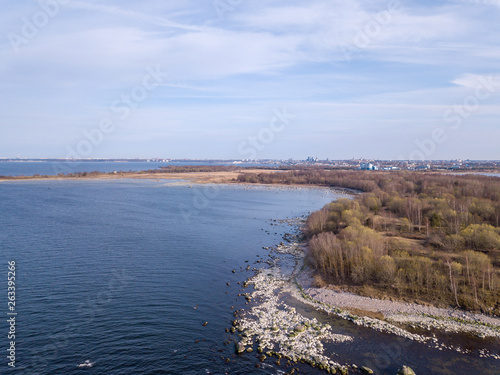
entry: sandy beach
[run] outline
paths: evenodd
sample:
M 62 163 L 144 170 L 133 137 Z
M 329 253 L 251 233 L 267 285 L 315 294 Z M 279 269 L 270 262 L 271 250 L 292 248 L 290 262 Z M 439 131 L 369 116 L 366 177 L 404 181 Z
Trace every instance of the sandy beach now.
M 242 173 L 250 173 L 279 172 L 275 170 L 251 169 L 240 169 L 232 171 L 200 172 L 171 173 L 167 172 L 154 173 L 148 172 L 127 172 L 105 173 L 94 174 L 90 173 L 86 175 L 74 176 L 8 176 L 0 179 L 0 181 L 14 181 L 59 180 L 100 180 L 123 179 L 142 179 L 165 180 L 186 180 L 195 183 L 203 184 L 210 183 L 235 183 L 238 176 Z

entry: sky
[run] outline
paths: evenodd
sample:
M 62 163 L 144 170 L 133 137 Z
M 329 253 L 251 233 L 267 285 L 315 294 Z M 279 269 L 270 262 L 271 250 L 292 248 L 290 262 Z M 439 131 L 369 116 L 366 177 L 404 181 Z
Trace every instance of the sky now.
M 52 158 L 105 158 L 304 159 L 311 156 L 323 159 L 500 159 L 500 0 L 385 0 L 253 0 L 97 1 L 88 0 L 3 1 L 0 24 L 0 157 Z

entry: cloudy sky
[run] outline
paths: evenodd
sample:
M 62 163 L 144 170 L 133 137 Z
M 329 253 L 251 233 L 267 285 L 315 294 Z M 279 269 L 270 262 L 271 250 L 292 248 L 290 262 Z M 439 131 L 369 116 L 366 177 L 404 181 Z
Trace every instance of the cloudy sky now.
M 500 0 L 387 0 L 186 0 L 164 1 L 22 0 L 3 2 L 0 17 L 0 157 L 126 157 L 205 158 L 304 158 L 311 156 L 334 159 L 361 158 L 406 159 L 500 159 Z

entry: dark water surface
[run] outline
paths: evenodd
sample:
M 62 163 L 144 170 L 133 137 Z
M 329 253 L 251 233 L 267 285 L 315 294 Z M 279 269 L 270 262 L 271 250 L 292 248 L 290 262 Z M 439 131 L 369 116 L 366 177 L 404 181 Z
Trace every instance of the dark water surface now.
M 480 358 L 478 349 L 487 348 L 491 353 L 500 354 L 500 343 L 492 339 L 482 339 L 462 334 L 437 334 L 440 342 L 473 351 L 473 354 L 468 355 L 460 354 L 452 350 L 441 350 L 410 340 L 357 325 L 336 316 L 328 316 L 315 310 L 311 307 L 289 296 L 285 298 L 287 304 L 296 308 L 299 313 L 315 318 L 324 323 L 328 323 L 333 327 L 335 332 L 353 337 L 354 341 L 345 343 L 325 343 L 326 353 L 339 363 L 346 364 L 355 364 L 369 367 L 377 374 L 395 375 L 403 365 L 410 366 L 417 374 L 437 374 L 441 375 L 464 374 L 499 375 L 500 366 L 500 360 Z M 419 331 L 418 333 L 430 337 L 429 331 Z
M 258 267 L 254 262 L 269 255 L 262 247 L 277 245 L 290 227 L 283 225 L 271 225 L 271 220 L 302 216 L 336 198 L 334 193 L 319 189 L 246 188 L 239 186 L 177 186 L 174 181 L 113 180 L 109 181 L 17 181 L 0 183 L 0 259 L 2 279 L 7 280 L 7 261 L 16 260 L 17 284 L 16 371 L 8 370 L 5 355 L 0 362 L 0 373 L 39 374 L 276 374 L 292 369 L 284 364 L 278 367 L 271 358 L 259 368 L 254 367 L 260 363 L 255 352 L 238 356 L 234 355 L 234 337 L 224 331 L 230 326 L 234 309 L 245 307 L 238 283 L 253 275 L 245 266 Z M 409 364 L 420 374 L 498 374 L 498 361 L 439 351 L 322 315 L 295 301 L 297 308 L 310 316 L 331 320 L 334 331 L 351 335 L 356 339 L 350 344 L 327 345 L 328 352 L 339 362 L 373 366 L 380 373 L 394 374 L 401 363 Z M 0 348 L 4 354 L 7 348 L 6 293 L 1 291 Z M 318 370 L 299 364 L 300 373 L 319 374 Z M 87 359 L 94 363 L 93 368 L 77 368 Z M 7 285 L 3 280 L 2 287 L 5 292 Z
M 268 255 L 262 247 L 279 243 L 283 231 L 266 233 L 270 219 L 300 216 L 335 199 L 332 193 L 314 189 L 280 190 L 245 189 L 238 187 L 200 187 L 172 186 L 170 182 L 115 180 L 111 181 L 41 181 L 0 183 L 0 261 L 6 281 L 8 261 L 15 260 L 17 267 L 17 372 L 24 374 L 160 374 L 249 373 L 257 360 L 252 357 L 237 359 L 233 354 L 233 347 L 222 343 L 231 337 L 223 331 L 233 319 L 231 306 L 244 303 L 237 296 L 239 289 L 237 282 L 247 279 L 252 273 L 241 269 Z M 3 353 L 7 348 L 7 319 L 0 319 L 0 345 Z M 86 360 L 96 362 L 92 368 L 76 368 Z M 0 313 L 5 317 L 7 312 L 6 297 L 3 297 Z M 0 368 L 2 375 L 7 366 L 3 358 Z M 275 368 L 268 368 L 267 373 L 276 373 Z M 225 358 L 231 358 L 229 365 L 224 362 Z M 2 282 L 5 293 L 7 288 L 6 282 Z

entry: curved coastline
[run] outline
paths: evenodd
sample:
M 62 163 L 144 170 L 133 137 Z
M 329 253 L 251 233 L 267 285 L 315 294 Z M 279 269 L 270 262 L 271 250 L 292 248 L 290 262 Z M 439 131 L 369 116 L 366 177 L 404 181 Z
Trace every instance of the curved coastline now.
M 445 348 L 465 353 L 471 352 L 458 347 L 448 346 L 438 342 L 437 338 L 412 333 L 403 327 L 420 328 L 428 331 L 433 330 L 445 332 L 473 334 L 479 338 L 494 338 L 500 341 L 500 319 L 481 314 L 467 312 L 449 308 L 446 309 L 412 303 L 397 302 L 361 296 L 346 292 L 340 292 L 325 288 L 312 288 L 311 270 L 305 269 L 294 278 L 295 286 L 290 289 L 294 297 L 305 303 L 325 312 L 348 320 L 358 325 L 362 325 L 376 330 L 393 334 L 420 342 L 432 344 L 435 348 Z M 479 356 L 500 359 L 500 355 L 485 351 Z M 360 314 L 357 312 L 369 312 L 383 315 L 383 320 L 371 317 L 366 314 Z M 355 310 L 358 314 L 354 314 L 349 310 Z
M 396 323 L 413 324 L 427 329 L 431 327 L 454 332 L 465 332 L 474 333 L 480 336 L 500 337 L 500 318 L 451 308 L 441 308 L 413 303 L 385 300 L 362 296 L 347 292 L 333 290 L 326 287 L 318 288 L 313 286 L 311 270 L 305 270 L 295 279 L 307 295 L 314 300 L 332 305 L 339 308 L 359 310 L 382 314 L 385 320 Z M 449 321 L 453 326 L 443 326 L 442 321 Z M 484 329 L 480 329 L 483 325 Z
M 5 182 L 51 181 L 89 181 L 112 180 L 128 179 L 143 180 L 155 180 L 159 181 L 168 180 L 177 180 L 170 185 L 185 186 L 214 184 L 219 185 L 228 185 L 249 187 L 270 188 L 306 188 L 327 189 L 345 196 L 353 196 L 363 191 L 345 187 L 338 187 L 326 185 L 295 183 L 271 183 L 273 184 L 241 182 L 237 178 L 242 172 L 249 173 L 260 173 L 265 172 L 280 173 L 280 170 L 272 169 L 237 169 L 232 171 L 198 172 L 181 172 L 155 173 L 146 171 L 140 172 L 112 172 L 108 173 L 104 172 L 57 176 L 58 175 L 38 176 L 0 176 L 0 183 Z
M 313 270 L 305 264 L 306 245 L 302 243 L 298 247 L 303 254 L 297 257 L 297 250 L 292 252 L 297 260 L 297 266 L 292 279 L 289 284 L 289 291 L 296 299 L 330 315 L 334 315 L 360 325 L 380 331 L 389 333 L 427 344 L 432 347 L 452 350 L 466 354 L 471 352 L 466 349 L 441 343 L 434 335 L 430 336 L 412 333 L 406 328 L 418 328 L 428 331 L 435 330 L 443 332 L 462 333 L 471 334 L 481 339 L 494 338 L 500 343 L 500 318 L 449 308 L 441 308 L 397 301 L 383 300 L 357 295 L 347 292 L 333 290 L 326 287 L 320 288 L 313 287 Z M 500 360 L 500 355 L 491 353 L 484 349 L 478 356 Z M 371 313 L 383 315 L 383 319 L 371 317 Z
M 483 314 L 473 313 L 450 308 L 446 309 L 403 302 L 384 300 L 361 296 L 346 292 L 337 291 L 326 288 L 314 288 L 311 274 L 303 271 L 297 278 L 298 282 L 311 299 L 333 305 L 339 308 L 356 309 L 383 314 L 385 319 L 400 323 L 414 324 L 426 328 L 433 326 L 438 329 L 443 325 L 434 322 L 440 320 L 447 319 L 458 324 L 453 331 L 474 332 L 476 331 L 468 326 L 473 323 L 476 327 L 482 325 L 497 327 L 500 331 L 500 318 L 491 317 Z M 157 173 L 124 172 L 112 173 L 100 173 L 96 175 L 88 174 L 84 176 L 4 176 L 0 178 L 0 182 L 15 181 L 73 180 L 81 181 L 90 180 L 133 179 L 168 180 L 179 180 L 168 185 L 184 186 L 203 185 L 209 184 L 239 186 L 249 189 L 253 188 L 262 189 L 280 188 L 305 189 L 311 188 L 320 189 L 326 189 L 343 196 L 351 197 L 363 192 L 351 188 L 298 184 L 266 184 L 241 182 L 234 179 L 242 170 L 218 172 Z M 247 169 L 244 171 L 254 173 L 274 170 L 251 170 Z
M 491 317 L 483 314 L 473 313 L 450 308 L 446 309 L 403 302 L 383 300 L 356 295 L 348 292 L 341 292 L 326 288 L 314 288 L 311 275 L 303 271 L 297 280 L 310 297 L 320 302 L 331 304 L 336 304 L 341 308 L 353 308 L 382 314 L 388 320 L 392 320 L 397 323 L 417 323 L 427 327 L 431 325 L 430 320 L 450 319 L 466 325 L 468 322 L 476 324 L 492 325 L 500 329 L 500 318 Z M 340 187 L 322 186 L 311 184 L 272 184 L 250 183 L 237 181 L 234 177 L 243 171 L 238 169 L 233 171 L 215 172 L 158 173 L 130 172 L 87 174 L 83 176 L 2 176 L 0 182 L 21 181 L 68 180 L 82 181 L 91 180 L 136 179 L 165 180 L 178 180 L 168 185 L 187 186 L 213 184 L 217 186 L 224 185 L 239 186 L 246 189 L 278 189 L 283 188 L 290 189 L 327 189 L 342 196 L 352 197 L 363 192 L 355 189 Z M 245 172 L 256 173 L 273 171 L 279 173 L 279 170 L 246 169 Z
M 470 313 L 453 309 L 444 309 L 408 303 L 379 300 L 324 288 L 313 288 L 312 270 L 305 264 L 306 245 L 296 238 L 294 241 L 271 248 L 271 252 L 280 256 L 291 255 L 296 263 L 292 273 L 288 274 L 280 268 L 279 258 L 270 264 L 270 268 L 261 269 L 244 283 L 244 287 L 253 286 L 254 292 L 242 294 L 252 306 L 233 322 L 233 332 L 238 332 L 241 339 L 236 345 L 236 352 L 251 351 L 255 343 L 264 360 L 266 356 L 273 356 L 295 362 L 301 361 L 331 372 L 347 373 L 349 368 L 356 369 L 362 368 L 357 364 L 341 364 L 331 360 L 324 352 L 323 341 L 340 343 L 353 341 L 353 336 L 336 334 L 329 325 L 299 314 L 282 300 L 283 295 L 287 294 L 300 301 L 327 315 L 333 315 L 352 322 L 354 324 L 415 341 L 437 350 L 451 350 L 463 355 L 470 355 L 474 352 L 458 345 L 443 342 L 433 333 L 437 331 L 471 334 L 481 339 L 494 338 L 500 341 L 500 319 L 480 314 Z M 500 360 L 500 355 L 490 352 L 486 349 L 478 349 L 478 357 Z M 351 313 L 352 309 L 383 314 L 383 320 L 364 315 Z M 421 328 L 428 333 L 413 333 L 407 328 Z

